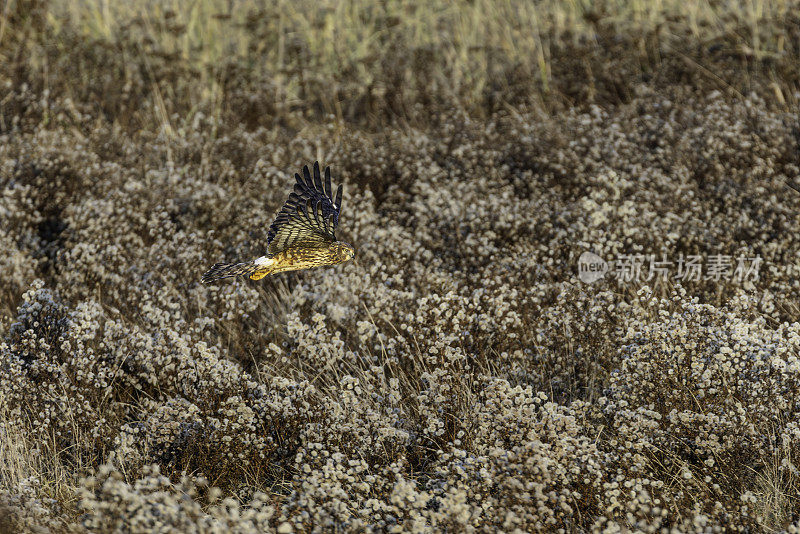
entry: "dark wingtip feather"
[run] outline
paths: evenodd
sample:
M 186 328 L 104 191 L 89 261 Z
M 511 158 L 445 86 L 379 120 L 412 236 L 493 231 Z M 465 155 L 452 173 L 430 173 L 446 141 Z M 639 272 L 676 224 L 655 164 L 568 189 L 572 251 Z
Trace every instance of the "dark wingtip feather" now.
M 312 189 L 314 188 L 312 179 L 308 165 L 304 165 L 303 170 L 303 177 L 307 186 Z
M 318 191 L 323 192 L 323 186 L 321 178 L 319 163 L 315 162 L 313 166 L 313 173 L 314 183 L 315 187 Z
M 331 176 L 330 167 L 326 166 L 324 173 L 325 178 L 324 183 L 325 189 L 325 193 L 328 198 L 332 198 Z
M 334 203 L 337 209 L 341 210 L 342 194 L 342 185 L 340 184 L 337 189 L 336 197 Z

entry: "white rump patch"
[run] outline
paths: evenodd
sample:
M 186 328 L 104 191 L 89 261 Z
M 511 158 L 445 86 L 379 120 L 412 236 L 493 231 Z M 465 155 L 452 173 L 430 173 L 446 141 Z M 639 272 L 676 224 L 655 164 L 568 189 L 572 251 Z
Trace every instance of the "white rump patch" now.
M 256 267 L 260 268 L 269 266 L 275 262 L 276 261 L 272 258 L 268 258 L 267 256 L 262 256 L 255 260 L 254 263 Z

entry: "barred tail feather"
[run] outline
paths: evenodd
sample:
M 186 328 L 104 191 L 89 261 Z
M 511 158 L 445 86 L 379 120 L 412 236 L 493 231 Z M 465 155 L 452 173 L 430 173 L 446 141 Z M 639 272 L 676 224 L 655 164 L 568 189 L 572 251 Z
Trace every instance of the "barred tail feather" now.
M 202 283 L 207 284 L 220 279 L 254 273 L 257 269 L 256 262 L 251 260 L 250 262 L 236 263 L 215 263 L 201 278 Z

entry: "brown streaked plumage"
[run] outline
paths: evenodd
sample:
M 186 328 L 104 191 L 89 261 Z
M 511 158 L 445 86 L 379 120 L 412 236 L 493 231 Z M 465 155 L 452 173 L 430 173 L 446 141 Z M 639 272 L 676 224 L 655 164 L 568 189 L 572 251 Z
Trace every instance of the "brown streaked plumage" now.
M 354 256 L 353 246 L 336 239 L 334 232 L 338 224 L 342 197 L 342 186 L 337 187 L 336 196 L 332 195 L 330 168 L 325 168 L 323 181 L 318 162 L 314 162 L 313 177 L 307 165 L 303 167 L 303 176 L 295 174 L 296 182 L 294 189 L 269 228 L 267 239 L 268 245 L 267 255 L 248 262 L 238 263 L 216 263 L 201 277 L 204 284 L 220 279 L 249 274 L 251 279 L 258 280 L 270 274 L 336 264 L 351 260 Z

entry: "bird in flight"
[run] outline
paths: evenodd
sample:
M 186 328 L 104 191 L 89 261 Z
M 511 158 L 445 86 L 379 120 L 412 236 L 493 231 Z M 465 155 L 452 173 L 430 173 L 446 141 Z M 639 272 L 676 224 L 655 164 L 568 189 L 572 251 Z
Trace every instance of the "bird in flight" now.
M 335 198 L 332 194 L 330 167 L 325 168 L 323 181 L 318 162 L 313 164 L 313 178 L 308 166 L 303 166 L 303 177 L 295 173 L 296 185 L 269 229 L 267 239 L 268 245 L 267 254 L 251 261 L 240 263 L 216 263 L 201 278 L 202 283 L 208 283 L 224 278 L 247 275 L 254 280 L 258 280 L 270 274 L 342 263 L 354 258 L 354 249 L 350 244 L 337 240 L 334 233 L 337 226 L 341 208 L 342 186 L 337 187 Z

